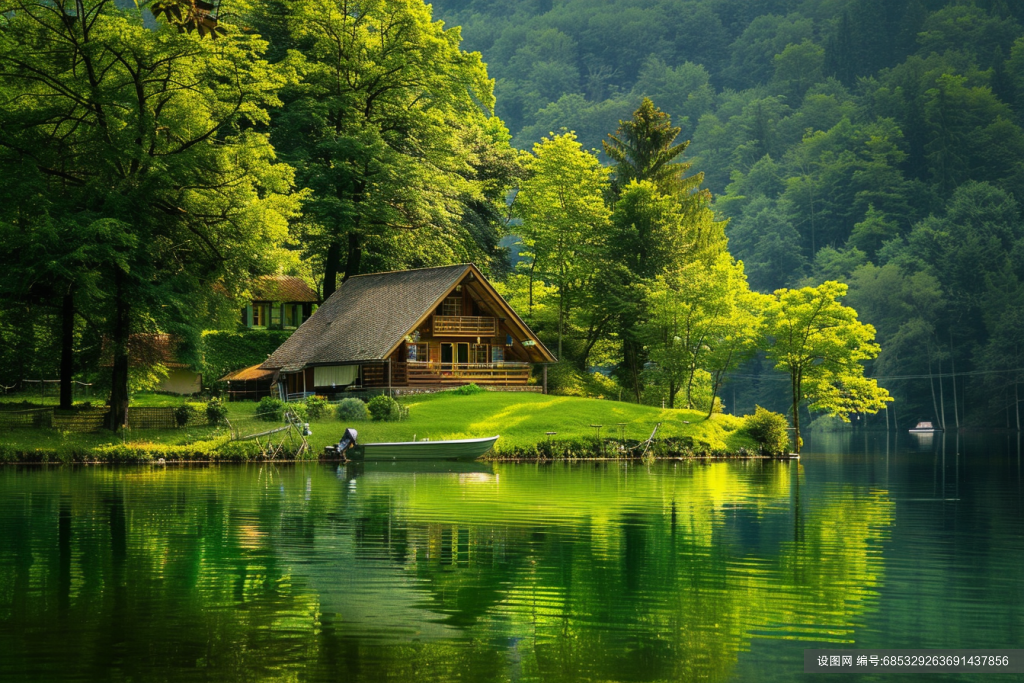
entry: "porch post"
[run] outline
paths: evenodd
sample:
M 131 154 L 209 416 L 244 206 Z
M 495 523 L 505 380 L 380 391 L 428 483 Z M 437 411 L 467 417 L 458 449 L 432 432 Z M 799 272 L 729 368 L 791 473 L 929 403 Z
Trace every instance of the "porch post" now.
M 548 375 L 548 366 L 545 364 L 542 371 L 543 375 L 543 394 L 547 395 L 548 391 L 547 385 Z

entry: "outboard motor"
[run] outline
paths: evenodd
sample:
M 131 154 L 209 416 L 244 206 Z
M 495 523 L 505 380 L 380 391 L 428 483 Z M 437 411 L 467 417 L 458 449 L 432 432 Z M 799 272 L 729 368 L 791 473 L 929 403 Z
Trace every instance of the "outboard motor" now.
M 347 428 L 342 438 L 335 447 L 337 454 L 341 456 L 349 449 L 357 445 L 357 431 L 352 428 Z

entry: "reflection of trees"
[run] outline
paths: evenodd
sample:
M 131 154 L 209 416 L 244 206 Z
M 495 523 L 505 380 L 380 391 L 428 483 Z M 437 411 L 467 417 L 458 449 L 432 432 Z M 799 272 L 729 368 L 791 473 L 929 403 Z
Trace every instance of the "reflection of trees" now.
M 801 499 L 797 466 L 750 464 L 679 465 L 680 476 L 612 465 L 567 468 L 499 467 L 498 476 L 361 476 L 351 490 L 327 468 L 255 467 L 169 470 L 57 470 L 0 478 L 0 643 L 0 672 L 42 661 L 39 634 L 60 627 L 63 654 L 53 664 L 97 677 L 114 665 L 125 679 L 172 680 L 182 668 L 208 667 L 216 680 L 285 680 L 311 666 L 332 680 L 432 679 L 501 680 L 521 678 L 639 680 L 725 679 L 752 637 L 793 636 L 795 623 L 842 641 L 869 607 L 883 567 L 872 546 L 887 535 L 893 511 L 884 494 L 835 486 L 820 500 Z

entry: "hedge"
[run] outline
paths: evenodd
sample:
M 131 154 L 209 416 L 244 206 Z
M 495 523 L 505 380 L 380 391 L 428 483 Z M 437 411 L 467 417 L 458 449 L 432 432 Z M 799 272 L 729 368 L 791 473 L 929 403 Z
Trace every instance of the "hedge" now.
M 201 347 L 203 384 L 208 387 L 230 372 L 263 362 L 272 353 L 291 335 L 293 331 L 277 330 L 254 330 L 234 332 L 211 330 L 203 332 Z

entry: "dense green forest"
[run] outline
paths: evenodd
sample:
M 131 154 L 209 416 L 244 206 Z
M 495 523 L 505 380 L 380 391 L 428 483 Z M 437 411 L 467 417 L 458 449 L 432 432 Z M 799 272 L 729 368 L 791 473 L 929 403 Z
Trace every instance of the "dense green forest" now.
M 841 416 L 877 413 L 890 399 L 864 372 L 894 393 L 900 426 L 918 418 L 998 427 L 1016 416 L 1024 361 L 1024 130 L 1024 12 L 1005 3 L 704 0 L 677 2 L 442 2 L 432 8 L 418 0 L 225 0 L 210 12 L 169 0 L 121 8 L 110 0 L 0 0 L 0 239 L 0 383 L 31 377 L 91 377 L 110 385 L 112 428 L 123 422 L 129 391 L 148 379 L 129 362 L 131 333 L 164 331 L 183 341 L 178 353 L 197 362 L 202 330 L 236 325 L 233 303 L 261 273 L 302 274 L 327 298 L 348 276 L 387 269 L 477 261 L 562 360 L 550 377 L 557 392 L 752 413 L 756 403 L 799 415 L 808 409 Z M 514 254 L 498 245 L 517 238 Z
M 882 352 L 870 369 L 897 397 L 896 414 L 906 420 L 948 414 L 948 425 L 966 419 L 975 424 L 1017 426 L 1019 368 L 1024 368 L 1024 130 L 1024 4 L 1004 1 L 948 2 L 941 0 L 744 0 L 508 2 L 441 0 L 434 8 L 450 24 L 462 25 L 466 48 L 481 51 L 496 83 L 497 110 L 524 149 L 551 131 L 574 130 L 586 148 L 601 149 L 601 140 L 647 96 L 682 128 L 681 137 L 692 141 L 686 155 L 715 196 L 714 210 L 726 220 L 731 255 L 744 262 L 751 287 L 761 292 L 836 279 L 850 284 L 848 300 L 877 330 Z M 775 386 L 756 360 L 725 393 L 747 411 L 757 402 L 772 404 Z

